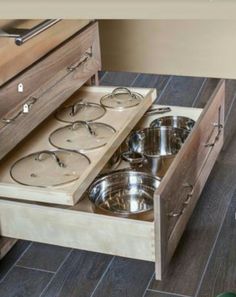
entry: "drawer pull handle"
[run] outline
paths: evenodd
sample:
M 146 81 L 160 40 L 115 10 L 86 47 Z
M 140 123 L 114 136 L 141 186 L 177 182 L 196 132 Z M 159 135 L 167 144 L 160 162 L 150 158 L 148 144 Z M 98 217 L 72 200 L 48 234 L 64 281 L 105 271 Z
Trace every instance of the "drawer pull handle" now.
M 171 111 L 171 108 L 169 107 L 165 107 L 161 108 L 157 107 L 152 107 L 145 113 L 145 117 L 146 116 L 157 114 L 163 114 Z
M 21 109 L 16 115 L 11 118 L 4 118 L 0 121 L 6 125 L 11 123 L 15 121 L 19 116 L 23 114 L 27 114 L 38 99 L 39 98 L 31 97 L 28 101 L 24 103 Z
M 81 66 L 83 64 L 88 61 L 88 59 L 92 57 L 92 53 L 90 53 L 86 52 L 84 55 L 79 61 L 72 65 L 67 67 L 67 69 L 70 73 L 71 72 L 75 70 Z
M 20 46 L 29 40 L 41 33 L 47 29 L 51 27 L 60 21 L 62 21 L 59 19 L 48 19 L 33 27 L 34 28 L 27 29 L 7 28 L 5 30 L 1 30 L 0 33 L 0 37 L 16 38 L 15 39 L 15 44 L 19 46 Z
M 46 160 L 42 157 L 45 155 L 47 155 L 53 158 L 59 166 L 60 167 L 65 168 L 65 165 L 55 153 L 56 152 L 50 151 L 44 150 L 46 151 L 41 151 L 36 158 L 37 161 L 41 161 Z
M 194 189 L 193 185 L 192 185 L 188 183 L 184 183 L 183 186 L 185 187 L 189 187 L 191 189 L 190 193 L 188 193 L 186 198 L 182 205 L 182 209 L 178 212 L 172 211 L 167 215 L 170 217 L 180 217 L 184 212 L 187 207 L 188 206 L 192 196 L 193 196 L 193 193 Z
M 205 147 L 214 147 L 219 138 L 223 128 L 223 125 L 221 123 L 221 106 L 219 106 L 218 111 L 218 121 L 217 123 L 213 123 L 214 130 L 216 127 L 218 130 L 218 132 L 213 142 L 211 143 L 207 143 L 206 142 Z

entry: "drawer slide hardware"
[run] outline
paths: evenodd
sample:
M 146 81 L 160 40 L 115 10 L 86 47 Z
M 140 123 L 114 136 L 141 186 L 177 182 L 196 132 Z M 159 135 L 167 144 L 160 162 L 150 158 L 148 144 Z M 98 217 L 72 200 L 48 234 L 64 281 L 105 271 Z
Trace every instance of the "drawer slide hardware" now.
M 0 37 L 16 38 L 15 39 L 15 44 L 19 46 L 20 46 L 29 40 L 46 30 L 54 25 L 60 21 L 60 19 L 48 19 L 33 27 L 33 28 L 28 29 L 8 28 L 3 29 L 5 30 L 0 30 Z

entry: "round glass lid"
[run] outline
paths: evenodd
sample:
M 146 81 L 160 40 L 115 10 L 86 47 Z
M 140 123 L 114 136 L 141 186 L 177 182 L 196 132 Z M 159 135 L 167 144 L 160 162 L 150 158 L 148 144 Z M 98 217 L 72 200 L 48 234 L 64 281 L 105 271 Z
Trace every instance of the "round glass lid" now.
M 90 150 L 99 148 L 105 145 L 110 139 L 114 134 L 116 132 L 114 128 L 106 124 L 102 123 L 92 122 L 94 123 L 81 122 L 77 122 L 70 125 L 65 126 L 56 130 L 49 136 L 49 140 L 52 145 L 58 148 L 81 151 L 86 150 Z
M 21 184 L 30 186 L 43 187 L 50 187 L 62 185 L 75 181 L 79 178 L 90 163 L 89 159 L 85 156 L 77 152 L 63 151 L 57 150 L 53 151 L 49 151 L 45 150 L 31 154 L 15 162 L 12 167 L 10 173 L 13 180 Z
M 129 89 L 121 87 L 114 89 L 113 92 L 102 97 L 100 101 L 101 105 L 107 108 L 110 108 L 120 110 L 133 107 L 138 105 L 144 97 L 140 94 L 135 92 L 131 92 Z
M 93 121 L 98 119 L 102 117 L 106 112 L 105 108 L 99 104 L 86 102 L 77 102 L 75 104 L 63 107 L 57 110 L 55 115 L 58 120 L 64 122 L 71 123 L 79 121 Z

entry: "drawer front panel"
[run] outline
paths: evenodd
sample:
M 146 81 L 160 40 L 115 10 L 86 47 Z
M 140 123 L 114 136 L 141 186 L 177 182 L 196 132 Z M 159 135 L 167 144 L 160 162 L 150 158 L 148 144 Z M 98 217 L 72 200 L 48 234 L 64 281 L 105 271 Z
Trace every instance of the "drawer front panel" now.
M 0 159 L 6 155 L 10 150 L 61 104 L 74 92 L 100 69 L 100 58 L 98 28 L 97 23 L 94 23 L 85 30 L 76 36 L 63 46 L 25 72 L 16 79 L 5 86 L 0 91 L 0 137 L 2 141 L 0 151 Z M 34 104 L 30 105 L 30 111 L 26 114 L 22 114 L 24 104 L 33 100 Z M 24 87 L 24 92 L 19 94 L 16 90 L 20 82 Z M 67 67 L 77 65 L 74 71 L 69 71 Z M 14 119 L 11 123 L 6 123 L 3 119 Z
M 112 217 L 66 209 L 62 209 L 54 207 L 49 207 L 17 202 L 0 200 L 0 215 L 1 235 L 51 244 L 110 254 L 120 256 L 150 261 L 154 261 L 154 223 Z
M 157 241 L 162 243 L 162 265 L 161 269 L 164 270 L 177 245 L 178 242 L 184 230 L 186 224 L 201 192 L 207 178 L 222 146 L 223 140 L 224 109 L 225 83 L 221 80 L 188 138 L 176 157 L 155 194 L 155 210 L 159 204 L 162 212 L 161 224 L 161 228 L 159 220 L 155 214 L 155 225 L 157 230 L 162 229 L 157 233 L 161 234 L 161 240 Z
M 90 22 L 87 20 L 63 20 L 53 23 L 45 30 L 44 30 L 39 34 L 28 40 L 18 47 L 15 42 L 15 38 L 5 37 L 0 37 L 0 56 L 3 57 L 0 62 L 0 86 L 39 59 L 78 31 Z M 0 21 L 1 35 L 13 32 L 13 29 L 22 29 L 29 29 L 44 23 L 46 21 L 34 20 L 4 20 Z M 35 29 L 35 32 L 40 31 Z

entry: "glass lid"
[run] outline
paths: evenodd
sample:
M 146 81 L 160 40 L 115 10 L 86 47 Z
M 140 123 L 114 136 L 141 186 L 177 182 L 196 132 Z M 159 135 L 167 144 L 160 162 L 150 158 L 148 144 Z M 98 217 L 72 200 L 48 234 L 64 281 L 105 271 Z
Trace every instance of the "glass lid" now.
M 102 117 L 106 112 L 105 108 L 99 104 L 86 102 L 78 102 L 73 105 L 66 106 L 61 108 L 57 110 L 55 115 L 56 117 L 59 121 L 71 123 L 79 121 L 93 121 L 98 119 Z
M 114 128 L 106 124 L 102 123 L 93 122 L 93 123 L 82 122 L 80 121 L 55 130 L 49 137 L 49 140 L 52 145 L 58 148 L 66 149 L 71 150 L 75 150 L 79 151 L 96 149 L 106 145 L 106 144 L 114 134 L 116 132 Z
M 72 182 L 78 179 L 86 169 L 90 163 L 89 159 L 85 156 L 77 152 L 67 151 L 58 150 L 52 151 L 45 150 L 45 151 L 36 152 L 25 157 L 15 162 L 12 167 L 10 173 L 13 180 L 21 184 L 30 186 L 43 187 L 50 187 L 62 185 Z
M 133 107 L 138 105 L 144 97 L 140 94 L 135 92 L 131 92 L 129 89 L 121 87 L 120 87 L 113 90 L 112 93 L 106 95 L 102 97 L 100 101 L 101 105 L 106 106 L 104 107 L 120 110 Z

